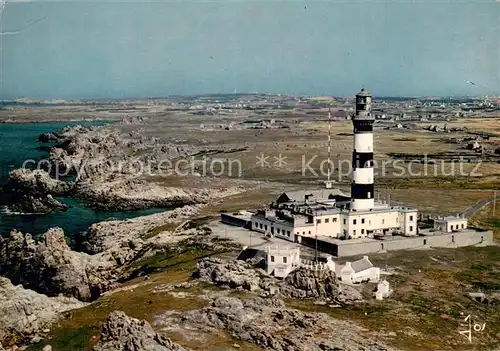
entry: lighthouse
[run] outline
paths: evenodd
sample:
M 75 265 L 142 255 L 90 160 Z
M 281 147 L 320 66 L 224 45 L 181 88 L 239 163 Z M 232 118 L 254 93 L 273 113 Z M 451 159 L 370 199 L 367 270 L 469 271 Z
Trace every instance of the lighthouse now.
M 370 210 L 374 208 L 374 178 L 373 145 L 373 129 L 374 119 L 371 112 L 372 95 L 363 89 L 356 95 L 356 112 L 352 119 L 354 131 L 354 140 L 352 170 L 351 197 L 351 210 L 355 211 Z

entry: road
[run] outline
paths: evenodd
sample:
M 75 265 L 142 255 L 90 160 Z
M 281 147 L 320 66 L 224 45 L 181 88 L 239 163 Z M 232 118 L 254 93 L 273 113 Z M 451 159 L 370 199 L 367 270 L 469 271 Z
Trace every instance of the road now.
M 470 207 L 461 214 L 467 218 L 469 218 L 473 216 L 480 210 L 489 204 L 493 202 L 495 197 L 494 196 L 490 197 L 490 198 L 478 201 L 478 202 Z

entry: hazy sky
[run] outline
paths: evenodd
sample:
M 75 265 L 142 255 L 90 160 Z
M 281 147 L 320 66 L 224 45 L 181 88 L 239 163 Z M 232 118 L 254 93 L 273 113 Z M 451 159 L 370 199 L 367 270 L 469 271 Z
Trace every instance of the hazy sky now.
M 493 0 L 409 1 L 258 1 L 111 1 L 104 2 L 72 1 L 35 1 L 29 2 L 7 2 L 3 13 L 2 32 L 17 31 L 36 23 L 20 33 L 0 36 L 2 51 L 2 77 L 0 97 L 76 98 L 81 97 L 139 97 L 211 93 L 258 92 L 340 96 L 354 94 L 363 85 L 377 96 L 442 95 L 485 95 L 500 94 L 500 3 Z M 480 86 L 474 87 L 464 81 L 472 81 Z

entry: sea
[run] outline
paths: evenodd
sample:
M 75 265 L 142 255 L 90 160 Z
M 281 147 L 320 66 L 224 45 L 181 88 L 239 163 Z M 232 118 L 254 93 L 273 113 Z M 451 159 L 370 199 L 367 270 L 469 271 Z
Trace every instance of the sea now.
M 86 202 L 79 199 L 57 197 L 58 200 L 72 206 L 69 210 L 62 212 L 56 212 L 46 215 L 28 215 L 10 214 L 2 209 L 0 213 L 0 235 L 5 236 L 13 229 L 30 233 L 35 237 L 52 227 L 61 227 L 65 232 L 66 236 L 70 237 L 79 232 L 84 231 L 92 224 L 96 222 L 113 219 L 125 219 L 165 211 L 165 209 L 156 208 L 137 211 L 117 212 L 95 211 Z M 59 131 L 67 126 L 79 124 L 83 126 L 100 125 L 111 122 L 95 122 L 81 121 L 83 122 L 45 123 L 30 123 L 22 124 L 0 123 L 0 184 L 4 184 L 8 179 L 8 175 L 11 170 L 21 167 L 26 160 L 37 160 L 47 157 L 47 152 L 39 147 L 51 145 L 37 142 L 37 138 L 41 133 Z

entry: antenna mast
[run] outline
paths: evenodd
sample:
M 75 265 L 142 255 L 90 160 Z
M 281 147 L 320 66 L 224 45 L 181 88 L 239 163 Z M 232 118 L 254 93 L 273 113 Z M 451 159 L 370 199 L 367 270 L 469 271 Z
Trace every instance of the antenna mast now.
M 331 136 L 331 108 L 329 108 L 328 119 L 328 147 L 327 151 L 328 155 L 328 164 L 327 179 L 326 188 L 330 188 L 332 187 L 331 182 Z

